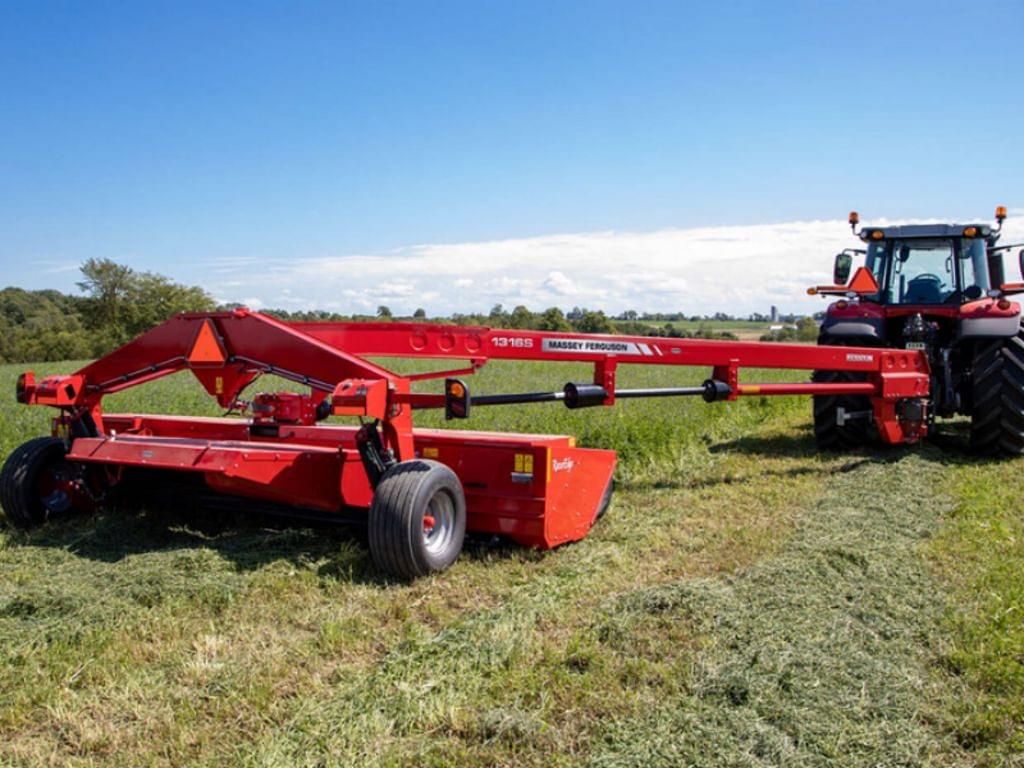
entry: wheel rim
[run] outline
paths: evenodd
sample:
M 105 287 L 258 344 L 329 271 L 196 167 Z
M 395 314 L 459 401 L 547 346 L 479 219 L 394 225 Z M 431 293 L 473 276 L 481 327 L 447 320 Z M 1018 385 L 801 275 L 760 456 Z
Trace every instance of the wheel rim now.
M 422 532 L 424 545 L 427 552 L 434 556 L 439 556 L 445 553 L 448 549 L 454 536 L 455 526 L 455 505 L 453 500 L 447 492 L 439 492 L 431 499 L 423 516 Z
M 37 489 L 42 506 L 50 514 L 62 514 L 68 511 L 72 506 L 72 498 L 74 490 L 74 479 L 70 470 L 63 462 L 42 469 L 37 480 Z

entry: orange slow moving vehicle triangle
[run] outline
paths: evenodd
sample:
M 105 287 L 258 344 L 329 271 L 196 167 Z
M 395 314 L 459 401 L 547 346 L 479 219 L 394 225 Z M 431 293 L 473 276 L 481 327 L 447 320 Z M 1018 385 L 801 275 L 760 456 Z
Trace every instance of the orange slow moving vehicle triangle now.
M 878 292 L 879 288 L 878 284 L 870 270 L 862 266 L 857 270 L 849 284 L 848 290 L 858 294 L 873 294 Z
M 201 326 L 188 356 L 189 363 L 193 365 L 223 365 L 226 360 L 226 354 L 222 344 L 215 331 L 210 320 L 206 319 Z

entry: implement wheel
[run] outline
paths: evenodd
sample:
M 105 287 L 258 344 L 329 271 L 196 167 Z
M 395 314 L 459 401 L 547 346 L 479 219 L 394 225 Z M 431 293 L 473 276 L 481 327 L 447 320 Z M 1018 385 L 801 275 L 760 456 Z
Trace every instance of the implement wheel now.
M 445 465 L 430 460 L 411 460 L 397 464 L 384 474 L 375 491 L 368 518 L 368 536 L 371 555 L 378 568 L 390 575 L 405 579 L 411 579 L 442 571 L 451 566 L 460 554 L 465 534 L 466 508 L 462 486 L 454 472 Z
M 817 446 L 820 450 L 838 451 L 855 449 L 871 443 L 874 436 L 874 417 L 849 419 L 842 426 L 838 422 L 839 408 L 848 413 L 873 411 L 869 397 L 862 395 L 814 395 L 813 400 L 814 429 Z M 812 381 L 818 383 L 845 383 L 866 381 L 866 375 L 858 372 L 814 371 Z M 823 346 L 849 346 L 824 334 L 817 343 Z M 869 342 L 862 346 L 871 346 Z
M 81 474 L 76 466 L 65 460 L 66 448 L 62 440 L 50 437 L 41 437 L 29 441 L 19 447 L 9 456 L 0 473 L 0 504 L 8 521 L 18 528 L 29 528 L 66 515 L 89 504 L 83 496 Z
M 970 444 L 971 450 L 983 454 L 1024 455 L 1024 327 L 1015 336 L 980 344 L 975 351 L 972 369 L 972 398 Z

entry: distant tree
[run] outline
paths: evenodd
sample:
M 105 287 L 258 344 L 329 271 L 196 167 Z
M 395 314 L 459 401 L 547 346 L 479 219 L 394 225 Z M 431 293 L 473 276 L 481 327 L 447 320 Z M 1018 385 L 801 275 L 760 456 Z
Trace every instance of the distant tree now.
M 581 310 L 578 318 L 572 324 L 576 331 L 584 333 L 613 333 L 614 329 L 610 321 L 603 311 L 592 311 L 585 309 Z
M 115 329 L 119 327 L 121 310 L 128 295 L 132 284 L 133 271 L 130 267 L 118 264 L 108 259 L 93 259 L 86 260 L 81 267 L 83 279 L 76 284 L 87 295 L 86 318 L 92 327 L 104 327 L 108 329 Z
M 377 317 L 383 319 L 390 319 L 393 317 L 391 309 L 385 305 L 380 305 L 377 309 Z
M 538 330 L 562 332 L 572 330 L 563 313 L 558 307 L 551 307 L 543 312 L 537 321 L 535 326 Z
M 819 325 L 813 317 L 802 317 L 796 324 L 797 328 L 796 333 L 797 338 L 802 341 L 813 341 L 817 340 L 819 333 Z
M 413 318 L 419 320 L 425 320 L 427 316 L 425 309 L 421 308 L 417 308 L 413 314 Z
M 77 283 L 86 296 L 81 303 L 81 313 L 86 325 L 94 334 L 100 349 L 115 345 L 146 331 L 176 314 L 189 311 L 206 311 L 214 308 L 214 300 L 200 287 L 181 285 L 161 275 L 149 272 L 138 273 L 130 268 L 107 259 L 90 259 L 81 266 L 83 279 Z
M 148 272 L 131 274 L 124 301 L 124 307 L 121 311 L 123 328 L 128 337 L 134 337 L 163 322 L 174 315 L 184 312 L 207 311 L 214 309 L 214 301 L 202 288 L 178 284 L 164 276 Z
M 509 318 L 508 327 L 516 329 L 529 329 L 535 326 L 535 316 L 529 309 L 522 305 L 518 305 L 513 310 Z
M 613 324 L 614 332 L 620 334 L 638 336 L 657 336 L 661 335 L 660 330 L 645 323 L 635 320 L 629 321 L 618 321 Z
M 508 327 L 509 319 L 509 315 L 504 309 L 502 304 L 498 303 L 491 308 L 486 321 L 488 326 L 497 328 Z
M 770 331 L 760 337 L 760 341 L 785 342 L 812 342 L 817 339 L 819 332 L 818 322 L 812 317 L 803 317 L 798 320 L 795 325 L 789 324 L 777 330 Z
M 0 364 L 12 361 L 11 350 L 11 339 L 13 332 L 9 321 L 2 315 L 0 315 Z

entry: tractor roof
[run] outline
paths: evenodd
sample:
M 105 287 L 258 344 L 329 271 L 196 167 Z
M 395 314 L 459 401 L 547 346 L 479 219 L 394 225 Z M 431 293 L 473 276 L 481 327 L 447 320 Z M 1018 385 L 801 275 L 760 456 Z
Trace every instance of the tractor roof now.
M 983 224 L 922 224 L 918 225 L 906 225 L 879 227 L 866 227 L 860 234 L 861 238 L 866 241 L 872 239 L 872 232 L 881 231 L 885 239 L 927 238 L 947 238 L 964 236 L 964 230 L 968 228 L 975 228 L 978 237 L 991 238 L 994 234 L 990 225 Z

